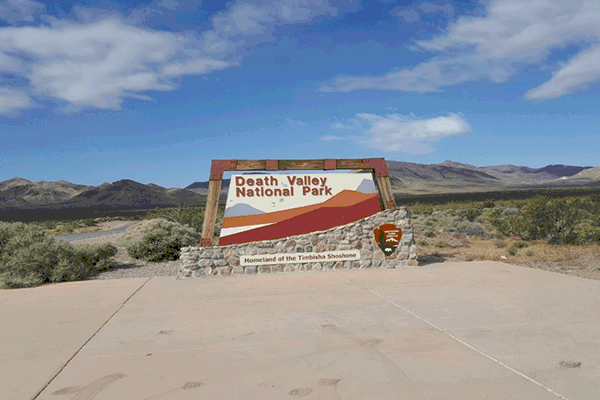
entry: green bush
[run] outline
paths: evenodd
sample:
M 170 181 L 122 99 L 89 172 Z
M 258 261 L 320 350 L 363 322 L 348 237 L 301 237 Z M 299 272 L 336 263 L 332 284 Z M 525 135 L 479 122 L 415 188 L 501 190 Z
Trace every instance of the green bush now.
M 440 242 L 435 243 L 435 246 L 440 248 L 444 248 L 448 246 L 447 242 L 443 241 L 438 241 Z
M 144 219 L 151 219 L 162 218 L 175 223 L 191 227 L 197 232 L 201 232 L 204 218 L 204 208 L 198 205 L 189 204 L 185 205 L 180 204 L 176 207 L 164 208 L 157 208 L 145 216 Z
M 498 248 L 502 248 L 506 247 L 506 243 L 503 241 L 500 241 L 496 242 L 496 247 Z
M 116 254 L 117 248 L 110 244 L 77 248 L 67 242 L 59 241 L 44 236 L 44 229 L 38 225 L 18 223 L 0 223 L 0 279 L 3 287 L 10 288 L 30 287 L 46 283 L 79 280 L 84 279 L 97 271 L 97 267 L 105 268 L 110 266 L 107 259 Z
M 509 218 L 502 217 L 502 211 L 499 209 L 494 209 L 488 216 L 488 220 L 492 226 L 498 230 L 498 236 L 504 237 L 510 235 L 512 231 L 512 227 L 510 223 Z
M 513 256 L 517 254 L 518 250 L 522 248 L 528 247 L 528 244 L 527 244 L 523 242 L 516 242 L 511 245 L 511 246 L 507 251 L 509 254 Z
M 578 235 L 575 230 L 577 226 L 581 221 L 583 216 L 582 211 L 579 207 L 582 203 L 570 201 L 570 202 L 563 198 L 551 200 L 543 196 L 536 196 L 527 204 L 524 211 L 515 217 L 513 224 L 513 229 L 516 234 L 529 240 L 544 239 L 548 239 L 548 243 L 555 244 L 578 244 Z
M 200 234 L 186 231 L 178 228 L 171 224 L 159 223 L 155 228 L 149 231 L 137 242 L 127 247 L 127 251 L 130 256 L 139 259 L 151 262 L 158 262 L 179 259 L 181 247 L 197 245 L 201 238 Z
M 434 209 L 431 205 L 417 202 L 416 203 L 409 207 L 409 211 L 413 214 L 418 215 L 430 215 L 433 213 Z
M 526 255 L 530 257 L 534 255 L 534 252 L 532 250 L 528 250 L 526 253 Z
M 437 235 L 431 230 L 429 230 L 424 233 L 424 235 L 427 237 L 434 237 Z
M 495 201 L 492 199 L 488 199 L 483 202 L 483 208 L 491 208 L 495 207 Z
M 416 243 L 421 246 L 425 246 L 429 243 L 428 242 L 424 240 L 421 240 Z
M 456 232 L 471 236 L 475 236 L 486 237 L 487 235 L 484 227 L 481 223 L 477 222 L 468 222 L 461 224 L 456 228 Z
M 463 210 L 459 211 L 458 215 L 462 218 L 472 222 L 483 213 L 483 209 L 481 207 L 478 207 L 474 208 L 470 208 Z
M 525 204 L 522 212 L 512 213 L 502 212 L 498 209 L 492 211 L 488 217 L 489 222 L 497 229 L 499 234 L 506 236 L 518 236 L 527 240 L 547 239 L 549 244 L 577 244 L 583 241 L 593 239 L 593 236 L 581 235 L 579 225 L 586 216 L 591 220 L 591 224 L 595 224 L 594 215 L 587 210 L 596 211 L 590 203 L 580 199 L 568 200 L 564 198 L 553 199 L 543 196 L 536 196 Z

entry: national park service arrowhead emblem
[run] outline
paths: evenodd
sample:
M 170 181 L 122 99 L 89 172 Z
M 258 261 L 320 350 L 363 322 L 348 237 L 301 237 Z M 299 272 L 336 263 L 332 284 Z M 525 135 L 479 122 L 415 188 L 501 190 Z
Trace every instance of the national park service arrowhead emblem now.
M 402 234 L 401 229 L 392 224 L 385 224 L 373 230 L 375 238 L 378 245 L 387 257 L 388 256 L 392 255 L 396 249 L 400 241 Z

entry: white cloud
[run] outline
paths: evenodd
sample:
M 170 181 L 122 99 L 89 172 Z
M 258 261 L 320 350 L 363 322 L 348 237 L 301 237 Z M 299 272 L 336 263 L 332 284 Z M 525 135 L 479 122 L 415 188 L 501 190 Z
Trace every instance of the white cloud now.
M 331 127 L 333 129 L 345 129 L 345 127 L 342 123 L 336 122 L 338 123 L 334 123 Z
M 217 14 L 213 19 L 213 29 L 205 34 L 205 39 L 210 43 L 210 48 L 215 50 L 233 52 L 240 46 L 247 48 L 263 43 L 276 40 L 272 35 L 276 27 L 283 25 L 309 22 L 315 17 L 324 15 L 337 16 L 339 12 L 338 8 L 330 6 L 327 0 L 277 0 L 266 2 L 249 3 L 244 0 L 240 0 L 227 10 Z M 233 39 L 238 36 L 244 36 L 241 46 Z
M 177 6 L 179 6 L 179 4 L 177 1 L 173 0 L 164 0 L 156 5 L 172 10 L 176 9 Z
M 393 12 L 395 11 L 393 9 L 392 14 L 393 15 L 400 17 L 405 21 L 403 22 L 410 23 L 415 22 L 419 20 L 419 14 L 414 10 L 410 9 L 406 9 Z
M 161 72 L 165 75 L 176 76 L 208 73 L 217 70 L 223 69 L 231 65 L 229 63 L 219 60 L 215 60 L 207 58 L 197 59 L 186 63 L 180 63 L 178 62 L 167 65 Z
M 401 18 L 406 23 L 411 23 L 416 22 L 420 20 L 420 16 L 418 12 L 411 7 L 396 7 L 390 11 L 390 15 Z M 422 13 L 428 14 L 429 13 L 436 13 L 440 11 L 447 15 L 452 15 L 454 11 L 453 7 L 448 4 L 441 6 L 430 3 L 424 2 L 418 5 L 418 9 L 420 9 Z
M 277 25 L 309 22 L 318 15 L 336 16 L 339 10 L 324 0 L 277 0 L 256 5 L 240 0 L 213 18 L 213 28 L 200 34 L 194 31 L 175 33 L 145 28 L 142 23 L 160 14 L 161 18 L 170 11 L 182 6 L 175 0 L 155 0 L 152 4 L 134 9 L 126 16 L 119 11 L 75 6 L 72 11 L 78 22 L 46 15 L 40 17 L 48 26 L 11 27 L 0 29 L 0 73 L 9 71 L 29 80 L 28 95 L 67 102 L 63 110 L 75 111 L 88 107 L 119 110 L 125 98 L 151 100 L 144 92 L 151 90 L 168 91 L 175 90 L 178 86 L 172 79 L 186 75 L 202 75 L 240 64 L 236 52 L 240 46 L 250 47 L 274 39 L 271 35 Z M 9 0 L 0 3 L 0 16 L 10 23 L 22 21 L 33 21 L 33 14 L 45 6 L 28 0 Z
M 285 119 L 288 124 L 293 125 L 304 126 L 305 124 L 306 123 L 300 120 L 293 120 L 289 118 L 287 118 Z
M 442 6 L 430 3 L 424 2 L 420 4 L 419 5 L 419 9 L 426 13 L 432 13 L 436 12 L 441 11 L 445 14 L 450 15 L 452 15 L 454 11 L 454 8 L 449 4 L 442 5 Z
M 320 140 L 325 141 L 333 141 L 345 140 L 349 139 L 344 137 L 333 135 L 326 135 L 321 137 L 320 136 Z
M 362 113 L 356 115 L 359 121 L 367 125 L 368 129 L 366 131 L 369 135 L 365 138 L 355 138 L 356 143 L 367 147 L 389 152 L 398 151 L 413 154 L 424 154 L 436 150 L 427 143 L 434 142 L 443 138 L 464 134 L 472 131 L 469 123 L 459 115 L 452 113 L 446 116 L 429 119 L 417 119 L 411 116 L 404 116 L 396 114 L 381 116 L 373 114 Z
M 18 72 L 30 80 L 32 94 L 58 99 L 67 102 L 76 109 L 80 107 L 92 107 L 108 109 L 119 109 L 125 97 L 149 99 L 136 93 L 151 90 L 169 91 L 178 88 L 169 78 L 176 76 L 207 73 L 228 67 L 234 64 L 208 58 L 192 48 L 196 44 L 192 38 L 167 32 L 156 32 L 129 26 L 116 19 L 107 19 L 87 25 L 71 24 L 60 28 L 40 27 L 7 28 L 0 30 L 0 49 L 5 55 L 0 61 L 0 65 L 22 65 Z M 16 54 L 27 55 L 22 58 Z
M 29 96 L 25 93 L 17 90 L 0 88 L 0 114 L 4 114 L 14 116 L 18 115 L 20 109 L 24 109 L 31 108 L 36 106 Z
M 6 0 L 0 2 L 0 19 L 12 25 L 25 21 L 26 22 L 33 22 L 34 20 L 33 16 L 44 8 L 43 4 L 34 1 L 26 0 Z
M 484 79 L 499 83 L 508 79 L 520 68 L 527 64 L 544 63 L 553 51 L 574 43 L 584 48 L 591 47 L 589 51 L 583 50 L 570 61 L 559 66 L 552 79 L 528 93 L 527 99 L 548 99 L 579 91 L 599 81 L 600 63 L 585 65 L 586 61 L 596 61 L 596 45 L 600 40 L 600 2 L 581 0 L 543 0 L 533 1 L 511 0 L 495 0 L 487 3 L 487 15 L 480 17 L 462 17 L 448 28 L 446 33 L 431 40 L 416 42 L 419 48 L 439 54 L 431 59 L 415 66 L 381 76 L 360 76 L 338 77 L 330 85 L 322 87 L 320 91 L 346 91 L 364 89 L 396 90 L 418 92 L 434 92 L 445 86 Z M 425 5 L 424 11 L 434 9 L 429 5 Z
M 551 79 L 540 86 L 526 93 L 526 99 L 533 100 L 542 100 L 551 99 L 574 93 L 589 87 L 591 83 L 596 82 L 600 80 L 600 46 L 596 46 L 588 51 L 582 52 L 572 59 L 556 72 Z

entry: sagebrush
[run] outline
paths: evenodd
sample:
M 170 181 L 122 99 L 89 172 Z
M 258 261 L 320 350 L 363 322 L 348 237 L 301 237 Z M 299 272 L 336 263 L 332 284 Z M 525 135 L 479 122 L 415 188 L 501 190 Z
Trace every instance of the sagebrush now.
M 7 288 L 18 288 L 36 286 L 47 283 L 82 280 L 102 270 L 116 266 L 108 259 L 117 253 L 118 249 L 111 244 L 75 247 L 67 242 L 59 241 L 45 236 L 42 226 L 32 224 L 0 222 L 0 286 Z

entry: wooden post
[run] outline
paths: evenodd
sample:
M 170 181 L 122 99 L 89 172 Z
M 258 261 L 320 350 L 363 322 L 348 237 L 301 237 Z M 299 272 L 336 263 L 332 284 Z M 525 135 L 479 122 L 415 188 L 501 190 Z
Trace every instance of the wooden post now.
M 383 157 L 373 159 L 328 159 L 306 160 L 213 160 L 212 162 L 208 193 L 201 238 L 201 246 L 207 247 L 212 245 L 222 181 L 223 171 L 253 171 L 260 170 L 264 171 L 279 170 L 302 170 L 369 169 L 373 171 L 383 209 L 391 209 L 396 207 L 387 166 Z
M 212 245 L 218 207 L 218 201 L 219 199 L 222 181 L 220 180 L 210 180 L 209 183 L 208 193 L 203 225 L 201 241 L 201 246 L 208 247 Z

